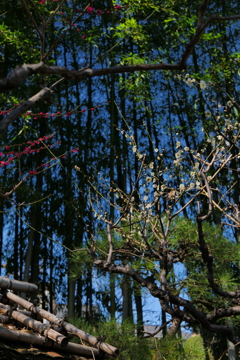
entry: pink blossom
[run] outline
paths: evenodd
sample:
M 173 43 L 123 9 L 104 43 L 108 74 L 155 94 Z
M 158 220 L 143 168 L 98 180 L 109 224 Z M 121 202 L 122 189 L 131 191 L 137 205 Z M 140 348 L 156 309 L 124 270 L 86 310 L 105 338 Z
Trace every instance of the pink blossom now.
M 89 12 L 87 13 L 91 15 L 93 13 L 94 9 L 93 7 L 89 6 L 88 7 L 86 11 Z

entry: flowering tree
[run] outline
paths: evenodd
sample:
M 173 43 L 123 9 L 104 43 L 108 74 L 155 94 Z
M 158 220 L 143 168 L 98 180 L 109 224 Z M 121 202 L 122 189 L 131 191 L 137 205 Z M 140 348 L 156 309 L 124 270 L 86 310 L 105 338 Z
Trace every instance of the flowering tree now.
M 238 326 L 239 316 L 239 295 L 238 284 L 239 244 L 223 236 L 233 228 L 239 229 L 239 205 L 233 201 L 233 193 L 238 184 L 231 181 L 231 166 L 239 157 L 239 123 L 234 114 L 221 122 L 219 115 L 215 131 L 208 135 L 209 148 L 201 152 L 181 146 L 181 141 L 176 141 L 176 157 L 171 167 L 164 167 L 164 151 L 155 147 L 155 151 L 158 155 L 159 165 L 147 161 L 145 154 L 141 153 L 134 143 L 134 136 L 128 132 L 124 132 L 140 165 L 140 171 L 129 193 L 124 193 L 114 185 L 109 189 L 121 202 L 109 203 L 118 215 L 115 219 L 106 218 L 106 211 L 99 209 L 96 202 L 93 209 L 96 220 L 104 221 L 107 228 L 107 238 L 104 242 L 101 236 L 92 234 L 92 242 L 83 261 L 93 261 L 95 266 L 109 272 L 127 275 L 142 286 L 147 288 L 151 295 L 159 299 L 163 309 L 172 316 L 171 333 L 175 333 L 183 320 L 189 325 L 199 323 L 207 330 L 223 334 L 235 344 L 239 342 L 239 338 L 227 319 L 231 318 L 234 324 Z M 174 264 L 183 263 L 187 271 L 185 275 L 179 278 L 174 276 Z M 81 261 L 83 249 L 78 249 L 74 255 L 75 263 Z M 218 226 L 210 225 L 218 212 L 220 220 Z M 221 179 L 226 175 L 229 180 L 228 186 L 223 186 Z M 97 186 L 89 178 L 89 182 L 98 195 Z M 192 214 L 192 220 L 186 220 L 186 213 Z M 173 188 L 170 183 L 176 184 L 176 177 L 180 180 Z M 230 100 L 226 107 L 233 108 Z M 184 293 L 188 293 L 188 299 L 184 298 Z M 216 203 L 216 194 L 220 195 Z
M 110 2 L 96 9 L 93 2 L 78 8 L 73 1 L 21 1 L 14 2 L 22 12 L 26 30 L 12 34 L 6 25 L 1 25 L 1 41 L 9 46 L 22 47 L 20 55 L 1 77 L 0 84 L 2 109 L 1 114 L 0 133 L 4 138 L 10 130 L 14 144 L 6 143 L 2 153 L 1 168 L 5 169 L 26 155 L 39 154 L 38 163 L 27 163 L 16 178 L 12 176 L 11 186 L 1 191 L 1 197 L 13 204 L 19 216 L 25 200 L 17 192 L 26 185 L 39 190 L 31 202 L 47 197 L 44 188 L 52 180 L 51 193 L 56 194 L 56 181 L 63 176 L 64 165 L 68 175 L 63 187 L 69 189 L 70 195 L 65 193 L 60 199 L 59 211 L 62 217 L 56 219 L 54 225 L 59 228 L 59 238 L 64 230 L 59 225 L 63 220 L 70 225 L 62 244 L 72 251 L 72 230 L 87 238 L 88 254 L 84 246 L 85 260 L 106 271 L 128 275 L 140 285 L 148 288 L 151 294 L 159 299 L 164 310 L 172 316 L 172 332 L 176 331 L 182 321 L 201 324 L 206 329 L 224 334 L 236 344 L 239 340 L 232 327 L 219 320 L 238 315 L 238 291 L 235 287 L 235 271 L 238 265 L 238 245 L 223 237 L 233 227 L 238 238 L 238 170 L 237 165 L 239 149 L 238 138 L 239 105 L 232 94 L 232 80 L 237 72 L 239 54 L 233 47 L 223 63 L 219 54 L 213 55 L 219 60 L 215 68 L 206 68 L 200 73 L 196 59 L 196 53 L 202 41 L 206 44 L 216 42 L 220 33 L 211 31 L 221 24 L 234 24 L 240 17 L 235 7 L 216 15 L 206 0 L 199 2 L 198 7 L 189 4 L 185 9 L 191 9 L 192 15 L 186 15 L 181 4 L 141 4 L 137 1 Z M 161 83 L 172 98 L 171 113 L 180 121 L 177 129 L 172 122 L 164 130 L 168 133 L 174 154 L 174 159 L 169 156 L 169 149 L 160 145 L 158 133 L 152 141 L 149 121 L 150 105 L 145 103 L 153 96 L 148 88 L 157 89 L 149 73 L 159 74 L 158 69 L 167 74 Z M 92 160 L 95 154 L 94 142 L 89 146 L 89 134 L 93 126 L 93 114 L 101 106 L 92 104 L 92 81 L 95 77 L 101 81 L 99 88 L 107 87 L 104 103 L 110 103 L 109 150 L 106 156 L 102 127 L 105 117 L 96 128 L 101 136 L 99 148 L 104 161 L 109 163 L 108 181 L 98 189 L 99 174 L 92 171 Z M 143 129 L 149 133 L 150 151 L 139 139 L 138 122 L 142 115 L 135 115 L 138 101 L 144 109 Z M 105 198 L 103 213 L 97 208 L 96 196 L 88 197 L 89 184 L 99 194 L 105 195 L 110 180 L 110 198 Z M 199 120 L 200 125 L 194 135 L 187 135 L 188 122 L 181 118 L 183 111 Z M 172 44 L 170 51 L 162 49 L 154 32 L 160 21 L 168 43 Z M 174 263 L 183 263 L 192 274 L 174 281 Z M 75 169 L 69 165 L 70 154 L 78 153 L 79 149 L 84 152 L 85 163 L 79 167 L 77 160 Z M 39 206 L 29 226 L 33 232 L 49 222 L 38 223 L 43 215 Z M 133 128 L 125 120 L 127 105 L 122 103 L 127 95 L 133 105 L 131 117 Z M 35 123 L 40 124 L 36 140 L 22 140 L 26 147 L 22 150 L 16 140 L 23 136 L 35 136 Z M 73 121 L 68 128 L 65 124 L 71 116 L 81 120 L 84 112 L 88 115 L 79 131 L 77 120 L 73 131 Z M 100 220 L 107 225 L 107 241 L 95 232 Z M 117 74 L 122 74 L 118 80 L 121 109 L 116 106 L 115 84 Z M 132 168 L 124 185 L 119 186 L 121 175 L 128 166 Z M 71 52 L 71 64 L 68 64 L 69 50 L 76 47 L 83 58 L 79 59 Z M 79 96 L 87 92 L 89 106 L 82 107 Z M 56 128 L 65 128 L 54 143 L 50 143 Z M 69 209 L 71 204 L 81 221 L 72 224 L 73 216 Z M 115 54 L 114 50 L 127 42 L 126 53 Z M 198 95 L 189 106 L 185 100 L 195 91 Z M 219 254 L 219 243 L 227 249 L 226 258 Z M 100 28 L 106 21 L 107 25 L 100 44 Z M 182 296 L 183 292 L 197 287 L 199 291 L 188 291 L 189 301 Z M 223 229 L 223 236 L 216 227 L 209 228 L 205 224 L 212 223 Z M 55 213 L 56 209 L 51 203 L 44 211 Z M 127 157 L 130 146 L 135 157 Z M 106 39 L 110 39 L 107 48 L 102 52 Z M 76 197 L 80 198 L 81 207 L 75 204 Z M 77 106 L 71 99 L 78 95 Z M 219 269 L 226 265 L 226 271 L 221 274 Z M 117 162 L 125 150 L 122 163 Z M 59 165 L 59 170 L 54 173 L 50 171 Z M 64 41 L 67 50 L 62 57 Z M 83 136 L 86 148 L 82 150 L 79 144 L 83 145 Z M 93 50 L 102 45 L 97 55 Z M 42 155 L 45 150 L 48 154 L 48 160 Z M 11 95 L 10 107 L 5 105 Z M 48 168 L 51 175 L 44 178 Z M 118 185 L 113 182 L 118 174 Z M 97 171 L 105 166 L 96 165 Z M 179 84 L 185 86 L 180 93 Z M 224 78 L 226 89 L 221 87 Z M 93 225 L 92 211 L 96 218 Z M 78 260 L 79 252 L 73 251 Z M 40 248 L 39 239 L 34 240 Z M 160 121 L 153 117 L 153 123 Z M 136 8 L 136 16 L 131 16 Z M 206 301 L 206 288 L 209 297 Z

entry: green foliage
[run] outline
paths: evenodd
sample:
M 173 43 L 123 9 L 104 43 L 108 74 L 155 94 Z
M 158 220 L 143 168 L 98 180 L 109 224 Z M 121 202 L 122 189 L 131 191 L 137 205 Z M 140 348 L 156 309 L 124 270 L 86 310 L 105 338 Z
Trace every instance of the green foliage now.
M 138 24 L 136 20 L 133 17 L 126 19 L 124 23 L 122 23 L 116 27 L 115 37 L 124 38 L 128 36 L 135 42 L 139 45 L 142 46 L 147 40 L 143 30 L 142 26 Z
M 164 338 L 138 338 L 136 335 L 136 326 L 126 320 L 121 324 L 117 323 L 116 320 L 103 321 L 91 323 L 85 321 L 79 318 L 74 318 L 69 320 L 73 325 L 97 337 L 106 337 L 105 341 L 110 344 L 118 348 L 120 352 L 118 358 L 120 360 L 205 360 L 205 355 L 202 338 L 198 336 L 191 337 L 186 341 L 181 338 L 174 336 L 167 336 Z M 73 342 L 79 342 L 78 338 L 74 338 Z
M 97 337 L 106 337 L 105 341 L 110 344 L 118 348 L 120 352 L 118 358 L 120 360 L 148 360 L 152 359 L 152 355 L 151 342 L 147 339 L 141 338 L 137 338 L 135 333 L 137 328 L 130 322 L 126 320 L 121 324 L 117 323 L 116 320 L 112 320 L 100 322 L 95 323 L 91 325 L 82 320 L 81 318 L 69 320 L 72 324 Z
M 193 336 L 186 340 L 185 345 L 184 343 L 185 360 L 193 360 L 191 359 L 200 360 L 205 360 L 205 352 L 203 344 L 203 341 L 200 335 L 195 335 L 197 336 Z
M 187 290 L 188 296 L 201 308 L 206 310 L 205 306 L 209 308 L 214 306 L 224 306 L 224 302 L 217 296 L 213 294 L 207 279 L 207 269 L 202 259 L 202 255 L 199 249 L 198 240 L 198 235 L 196 223 L 185 218 L 178 218 L 171 232 L 171 238 L 170 242 L 174 250 L 181 251 L 181 248 L 184 248 L 188 255 L 184 257 L 183 261 L 187 271 L 186 277 L 183 282 Z M 203 228 L 204 234 L 204 238 L 209 250 L 209 252 L 214 258 L 214 275 L 215 281 L 219 288 L 226 291 L 234 291 L 239 283 L 239 275 L 240 245 L 224 237 L 220 228 L 209 223 L 204 223 Z
M 155 350 L 155 357 L 152 358 L 155 360 L 184 360 L 183 340 L 174 336 L 166 336 L 165 338 L 161 339 L 156 339 L 154 340 Z

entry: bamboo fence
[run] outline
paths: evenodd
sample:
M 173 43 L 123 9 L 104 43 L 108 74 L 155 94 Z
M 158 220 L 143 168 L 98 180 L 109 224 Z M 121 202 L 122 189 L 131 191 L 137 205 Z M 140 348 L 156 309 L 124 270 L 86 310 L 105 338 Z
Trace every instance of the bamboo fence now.
M 7 339 L 16 342 L 22 342 L 36 346 L 52 347 L 56 350 L 78 355 L 93 359 L 101 358 L 102 359 L 117 356 L 119 352 L 117 348 L 102 341 L 101 339 L 87 333 L 62 319 L 60 319 L 51 313 L 16 295 L 12 291 L 27 293 L 35 293 L 38 289 L 36 285 L 24 282 L 13 280 L 6 277 L 0 276 L 0 286 L 1 290 L 0 299 L 0 323 L 7 325 L 14 320 L 18 325 L 32 330 L 30 333 L 23 330 L 11 330 L 6 328 L 2 325 L 0 328 L 0 338 Z M 77 336 L 81 342 L 87 342 L 90 346 L 71 343 L 67 339 L 72 336 Z M 43 319 L 49 320 L 50 324 L 45 324 L 40 321 Z M 19 305 L 27 310 L 18 310 Z

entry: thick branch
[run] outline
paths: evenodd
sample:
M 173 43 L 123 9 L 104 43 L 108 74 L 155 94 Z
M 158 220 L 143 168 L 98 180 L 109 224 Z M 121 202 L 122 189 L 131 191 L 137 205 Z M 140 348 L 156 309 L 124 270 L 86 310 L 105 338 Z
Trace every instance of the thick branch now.
M 134 270 L 128 264 L 124 266 L 114 265 L 113 264 L 106 266 L 106 262 L 99 260 L 95 260 L 94 264 L 99 267 L 104 268 L 110 272 L 115 273 L 124 274 L 130 276 L 134 280 L 138 282 L 142 287 L 147 287 L 152 296 L 153 296 L 161 300 L 161 304 L 166 304 L 165 309 L 167 306 L 167 311 L 173 316 L 189 323 L 198 321 L 197 322 L 201 323 L 204 328 L 210 331 L 223 334 L 227 336 L 229 340 L 235 344 L 239 342 L 240 338 L 236 337 L 232 327 L 228 325 L 217 325 L 213 324 L 209 321 L 208 316 L 204 313 L 196 309 L 194 305 L 189 301 L 178 296 L 170 294 L 168 291 L 164 291 L 161 289 L 151 280 L 150 281 L 148 277 L 144 278 L 140 275 Z M 178 306 L 173 308 L 167 304 L 173 304 Z M 184 310 L 181 310 L 178 308 L 183 306 Z M 225 317 L 225 311 L 222 312 L 223 317 Z M 218 317 L 219 319 L 221 314 L 219 311 Z M 235 311 L 236 311 L 238 307 L 234 307 Z
M 10 76 L 0 80 L 0 92 L 18 87 L 21 83 L 31 75 L 35 74 L 56 75 L 60 75 L 66 78 L 70 78 L 77 81 L 80 81 L 86 78 L 112 74 L 131 72 L 138 71 L 163 70 L 182 70 L 183 66 L 180 64 L 166 64 L 162 63 L 156 64 L 145 64 L 133 65 L 119 66 L 102 69 L 90 69 L 74 70 L 70 70 L 64 67 L 52 66 L 48 66 L 43 63 L 44 62 L 40 62 L 36 64 L 25 64 L 16 68 Z

